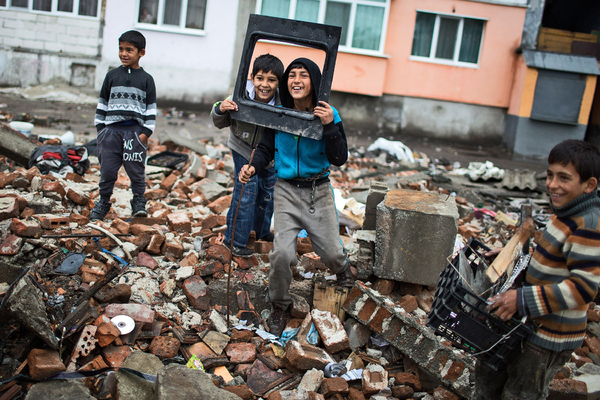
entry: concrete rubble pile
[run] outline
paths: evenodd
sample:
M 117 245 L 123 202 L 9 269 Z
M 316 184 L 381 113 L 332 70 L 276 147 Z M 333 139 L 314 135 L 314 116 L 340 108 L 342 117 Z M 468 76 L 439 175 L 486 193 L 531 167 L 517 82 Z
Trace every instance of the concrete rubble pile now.
M 298 238 L 298 265 L 294 266 L 292 318 L 281 339 L 269 334 L 266 322 L 270 311 L 264 299 L 272 244 L 251 238 L 248 245 L 255 253 L 250 259 L 233 257 L 221 241 L 231 200 L 233 163 L 225 146 L 196 142 L 199 153 L 174 143 L 161 144 L 151 140 L 149 154 L 173 151 L 187 154 L 189 159 L 175 168 L 147 167 L 148 218 L 131 218 L 129 181 L 122 170 L 113 194 L 113 207 L 104 221 L 89 222 L 88 216 L 98 194 L 99 166 L 95 157 L 89 157 L 92 165 L 84 176 L 71 173 L 59 178 L 14 165 L 7 158 L 0 161 L 0 307 L 1 319 L 0 376 L 3 381 L 24 373 L 40 383 L 16 379 L 0 387 L 0 399 L 182 399 L 199 398 L 222 399 L 468 399 L 472 391 L 474 358 L 425 326 L 439 274 L 447 265 L 447 258 L 473 236 L 491 248 L 504 245 L 516 228 L 516 218 L 506 205 L 482 202 L 477 208 L 468 197 L 454 196 L 434 180 L 449 168 L 437 168 L 436 173 L 412 164 L 386 162 L 386 154 L 355 154 L 343 168 L 331 171 L 332 185 L 342 194 L 345 205 L 340 212 L 340 229 L 357 281 L 351 290 L 335 287 L 335 277 L 320 261 L 307 238 Z M 551 398 L 587 399 L 600 394 L 600 307 L 591 305 L 585 347 L 574 351 L 572 361 L 558 374 L 551 387 Z M 78 377 L 60 374 L 57 379 L 43 380 L 58 373 L 80 373 Z M 232 274 L 228 309 L 227 274 Z

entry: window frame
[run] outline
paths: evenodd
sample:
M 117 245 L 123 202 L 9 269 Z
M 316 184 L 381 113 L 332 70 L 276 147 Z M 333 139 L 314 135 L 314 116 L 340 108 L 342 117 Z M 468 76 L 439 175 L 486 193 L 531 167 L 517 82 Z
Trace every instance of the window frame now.
M 100 16 L 102 4 L 102 0 L 98 0 L 96 16 L 82 15 L 79 14 L 79 5 L 81 0 L 73 0 L 73 12 L 58 11 L 58 0 L 52 0 L 51 11 L 37 10 L 32 9 L 34 0 L 27 0 L 29 6 L 25 7 L 12 6 L 12 0 L 6 0 L 6 6 L 0 6 L 0 9 L 4 9 L 12 11 L 26 11 L 35 14 L 48 15 L 75 18 L 82 18 L 92 20 L 100 20 Z
M 139 21 L 140 6 L 141 0 L 136 0 L 136 11 L 135 15 L 134 28 L 143 30 L 191 35 L 194 36 L 206 36 L 206 26 L 209 3 L 209 0 L 205 0 L 206 3 L 204 17 L 204 29 L 185 28 L 186 21 L 188 0 L 181 0 L 181 7 L 180 22 L 179 26 L 171 25 L 167 25 L 163 23 L 164 15 L 165 0 L 158 0 L 157 17 L 157 23 L 155 24 L 140 22 Z
M 384 56 L 385 47 L 390 6 L 391 0 L 378 1 L 370 0 L 319 0 L 319 9 L 317 21 L 310 21 L 325 25 L 325 16 L 328 1 L 350 4 L 351 6 L 346 41 L 347 45 L 340 45 L 338 51 L 356 54 L 379 56 Z M 383 22 L 381 28 L 381 35 L 378 50 L 374 50 L 352 47 L 352 42 L 353 38 L 357 6 L 359 5 L 374 6 L 384 9 Z M 295 20 L 297 0 L 290 0 L 290 5 L 287 18 Z M 257 0 L 255 10 L 256 14 L 262 15 L 261 13 L 263 0 Z
M 489 19 L 485 18 L 437 12 L 428 10 L 423 10 L 417 9 L 415 16 L 415 27 L 416 29 L 416 19 L 418 13 L 424 13 L 436 15 L 432 37 L 430 53 L 429 57 L 413 55 L 409 54 L 409 60 L 413 61 L 417 61 L 454 66 L 477 69 L 480 69 L 480 64 L 485 36 L 485 28 Z M 462 42 L 462 36 L 465 19 L 483 21 L 484 23 L 482 30 L 477 62 L 475 63 L 460 61 L 458 59 Z M 459 20 L 459 24 L 457 31 L 454 52 L 452 60 L 444 59 L 435 57 L 439 35 L 440 21 L 442 17 L 452 19 Z M 413 41 L 414 39 L 414 30 L 413 28 Z M 412 46 L 410 51 L 412 52 Z

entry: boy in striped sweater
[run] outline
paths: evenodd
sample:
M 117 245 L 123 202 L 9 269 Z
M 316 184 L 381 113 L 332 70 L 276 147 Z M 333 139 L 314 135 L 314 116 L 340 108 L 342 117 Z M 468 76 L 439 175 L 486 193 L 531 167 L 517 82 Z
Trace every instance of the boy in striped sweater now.
M 536 331 L 507 357 L 506 361 L 497 372 L 478 362 L 476 368 L 475 399 L 545 399 L 548 395 L 548 387 L 556 374 L 565 363 L 570 360 L 572 351 L 582 346 L 587 324 L 587 308 L 597 294 L 600 281 L 600 228 L 599 224 L 600 204 L 597 188 L 600 177 L 600 152 L 594 145 L 578 140 L 566 140 L 555 146 L 549 154 L 546 184 L 553 214 L 531 258 L 523 287 L 491 297 L 489 307 L 500 319 L 509 320 L 514 314 L 531 317 L 537 326 Z
M 133 196 L 131 203 L 133 217 L 147 217 L 145 193 L 145 168 L 148 139 L 155 129 L 156 115 L 156 90 L 153 78 L 139 64 L 140 58 L 145 55 L 146 40 L 139 31 L 127 31 L 119 39 L 119 57 L 122 65 L 108 72 L 103 83 L 95 116 L 95 125 L 98 131 L 97 142 L 97 152 L 100 163 L 101 178 L 99 184 L 100 199 L 91 212 L 89 220 L 103 220 L 111 208 L 110 200 L 120 167 L 123 165 L 130 179 Z

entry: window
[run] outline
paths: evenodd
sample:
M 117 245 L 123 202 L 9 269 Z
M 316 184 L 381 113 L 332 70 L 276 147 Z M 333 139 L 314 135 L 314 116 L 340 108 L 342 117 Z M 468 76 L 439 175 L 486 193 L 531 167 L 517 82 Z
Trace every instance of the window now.
M 138 22 L 142 24 L 154 25 L 156 28 L 167 30 L 186 30 L 190 29 L 197 30 L 204 30 L 206 6 L 207 0 L 140 0 L 139 7 Z
M 425 12 L 417 12 L 411 55 L 415 59 L 428 59 L 451 64 L 478 64 L 485 20 L 460 17 L 450 15 L 443 15 Z
M 68 14 L 83 16 L 98 17 L 99 7 L 99 0 L 8 0 L 9 6 L 13 8 L 23 8 L 31 11 L 55 13 L 63 15 Z M 0 5 L 3 5 L 1 0 L 0 1 Z
M 536 120 L 568 124 L 577 125 L 579 117 L 581 105 L 585 90 L 587 79 L 587 75 L 567 72 L 538 69 L 538 74 L 530 118 Z
M 353 49 L 363 52 L 371 52 L 382 53 L 385 39 L 385 33 L 390 0 L 257 0 L 257 14 L 275 17 L 294 19 L 304 21 L 328 24 L 342 27 L 340 46 L 343 50 Z

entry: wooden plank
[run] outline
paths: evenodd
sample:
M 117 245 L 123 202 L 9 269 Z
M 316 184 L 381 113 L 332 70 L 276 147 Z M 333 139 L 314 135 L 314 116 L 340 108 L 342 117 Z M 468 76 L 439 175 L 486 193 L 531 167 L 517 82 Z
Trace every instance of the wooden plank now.
M 325 285 L 316 285 L 314 289 L 313 303 L 313 307 L 322 311 L 329 311 L 338 316 L 342 322 L 345 318 L 345 312 L 342 307 L 350 291 L 348 288 L 334 287 Z
M 514 265 L 519 256 L 524 244 L 530 237 L 533 233 L 535 229 L 535 223 L 531 217 L 527 217 L 523 222 L 517 231 L 486 271 L 486 275 L 493 284 L 507 271 L 511 272 Z

